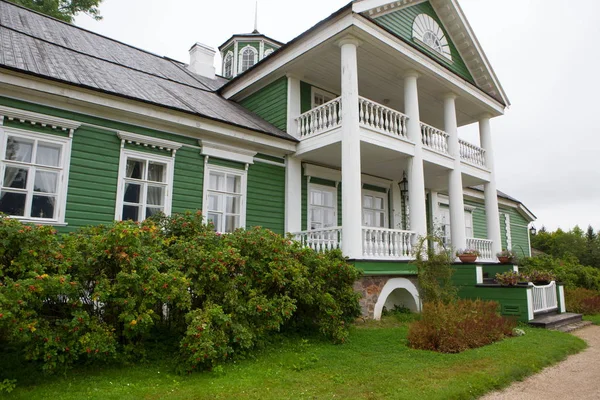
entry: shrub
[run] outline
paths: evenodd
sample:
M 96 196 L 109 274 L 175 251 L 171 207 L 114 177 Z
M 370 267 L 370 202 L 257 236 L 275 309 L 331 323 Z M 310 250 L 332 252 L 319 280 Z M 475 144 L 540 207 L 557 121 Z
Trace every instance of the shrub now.
M 478 300 L 459 300 L 459 301 L 447 304 L 439 302 L 435 303 L 424 303 L 421 320 L 413 323 L 409 326 L 408 341 L 411 348 L 429 350 L 445 353 L 457 353 L 469 349 L 484 346 L 511 336 L 516 325 L 516 321 L 502 317 L 497 313 L 498 303 Z
M 532 270 L 549 271 L 553 272 L 556 276 L 556 280 L 565 284 L 565 286 L 571 288 L 580 287 L 592 290 L 600 291 L 600 268 L 597 268 L 581 265 L 575 257 L 567 257 L 560 259 L 547 255 L 537 257 L 522 259 L 520 265 L 523 272 L 527 274 Z
M 600 314 L 600 292 L 582 288 L 567 288 L 565 291 L 565 300 L 568 311 L 590 315 Z
M 440 238 L 434 236 L 420 238 L 415 251 L 418 272 L 419 294 L 421 301 L 426 302 L 443 302 L 445 303 L 453 301 L 457 298 L 457 288 L 453 285 L 452 276 L 454 272 L 451 265 L 454 259 L 450 250 L 445 249 L 443 242 Z

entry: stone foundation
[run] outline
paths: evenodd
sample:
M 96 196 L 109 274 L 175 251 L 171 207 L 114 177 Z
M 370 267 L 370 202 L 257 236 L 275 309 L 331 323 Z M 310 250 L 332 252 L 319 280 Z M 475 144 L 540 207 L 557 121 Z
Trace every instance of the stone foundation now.
M 362 296 L 360 300 L 361 311 L 364 318 L 373 319 L 375 306 L 384 287 L 389 280 L 393 278 L 398 278 L 398 276 L 366 276 L 354 283 L 354 290 L 360 293 Z M 417 277 L 402 277 L 409 280 L 417 286 Z

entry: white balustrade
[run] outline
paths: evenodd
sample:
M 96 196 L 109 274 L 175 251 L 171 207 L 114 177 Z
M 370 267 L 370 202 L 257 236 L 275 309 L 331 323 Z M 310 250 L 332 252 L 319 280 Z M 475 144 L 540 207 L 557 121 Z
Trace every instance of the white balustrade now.
M 441 130 L 426 124 L 421 123 L 422 142 L 424 146 L 433 150 L 440 152 L 444 154 L 449 154 L 449 146 L 448 142 L 449 138 L 449 134 Z
M 408 260 L 413 258 L 412 251 L 412 239 L 416 234 L 410 231 L 397 230 L 381 228 L 362 227 L 363 247 L 363 255 L 365 258 L 380 259 L 387 259 Z
M 361 125 L 378 131 L 382 133 L 394 136 L 406 138 L 407 130 L 406 124 L 408 117 L 400 112 L 362 97 L 359 97 L 359 121 Z
M 302 139 L 331 130 L 337 127 L 341 126 L 341 96 L 300 115 L 297 119 L 298 127 L 298 137 Z
M 497 262 L 497 258 L 493 252 L 493 242 L 490 240 L 484 239 L 470 238 L 466 238 L 466 245 L 468 249 L 474 249 L 479 251 L 480 255 L 478 258 L 478 261 L 482 261 Z
M 543 286 L 537 286 L 531 283 L 530 282 L 530 286 L 532 286 L 533 302 L 533 312 L 536 313 L 545 312 L 554 310 L 558 308 L 556 282 L 552 281 L 550 284 Z
M 485 167 L 486 163 L 485 150 L 482 148 L 465 141 L 459 138 L 460 151 L 460 155 L 461 159 L 465 161 L 476 165 Z
M 295 240 L 300 242 L 304 247 L 308 247 L 318 252 L 322 252 L 341 248 L 342 236 L 342 227 L 334 227 L 332 228 L 319 229 L 300 232 L 293 234 Z

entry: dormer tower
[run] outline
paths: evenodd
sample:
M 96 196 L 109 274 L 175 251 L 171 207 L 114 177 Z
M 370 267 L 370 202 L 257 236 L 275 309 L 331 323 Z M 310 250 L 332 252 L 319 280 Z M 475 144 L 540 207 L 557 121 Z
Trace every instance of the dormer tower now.
M 239 34 L 235 34 L 223 44 L 219 48 L 222 59 L 222 75 L 226 78 L 231 79 L 244 72 L 283 46 L 283 43 L 270 38 L 262 34 L 255 29 L 252 33 Z

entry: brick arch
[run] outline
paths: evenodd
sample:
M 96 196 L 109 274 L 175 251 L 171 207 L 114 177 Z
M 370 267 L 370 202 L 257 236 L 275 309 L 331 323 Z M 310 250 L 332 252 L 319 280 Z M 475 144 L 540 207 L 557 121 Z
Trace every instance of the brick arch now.
M 380 320 L 383 309 L 391 295 L 398 296 L 394 298 L 406 298 L 411 299 L 414 303 L 408 306 L 415 312 L 420 312 L 421 304 L 417 288 L 411 280 L 404 278 L 391 278 L 386 283 L 378 297 L 377 303 L 375 305 L 373 313 L 373 319 Z

